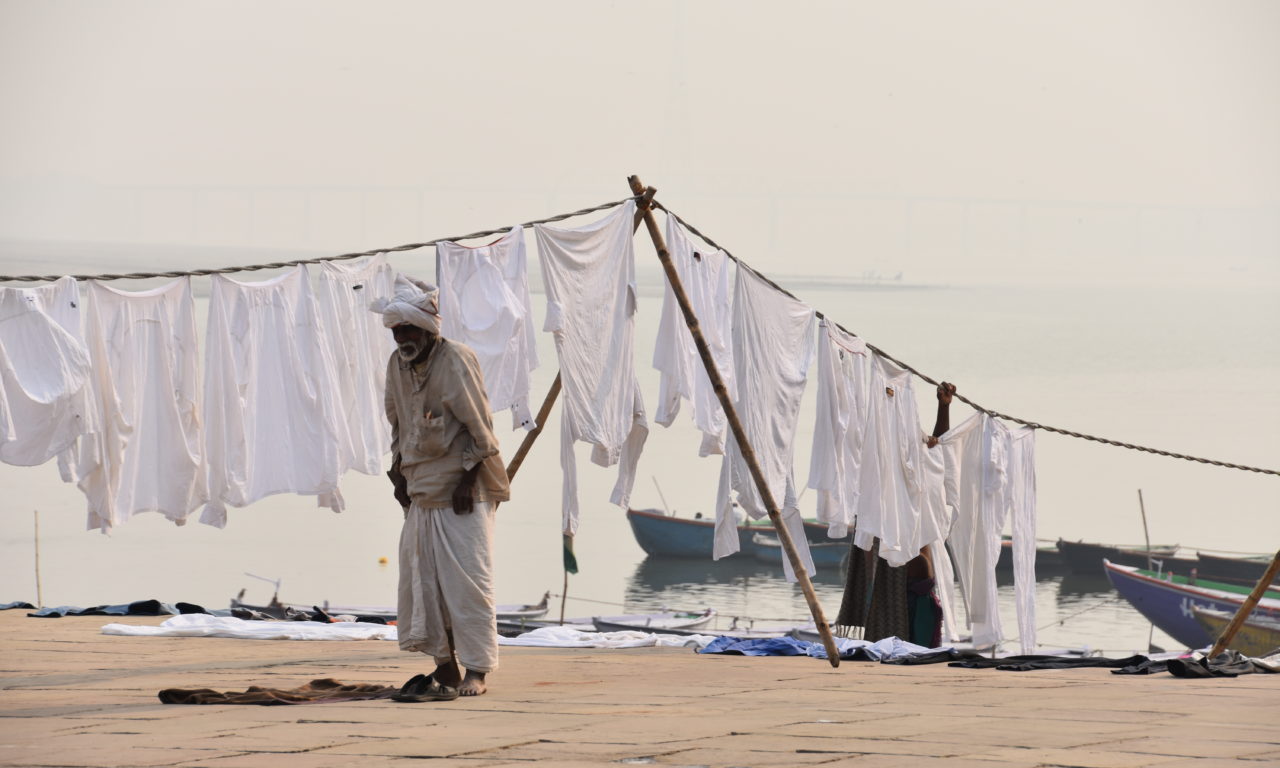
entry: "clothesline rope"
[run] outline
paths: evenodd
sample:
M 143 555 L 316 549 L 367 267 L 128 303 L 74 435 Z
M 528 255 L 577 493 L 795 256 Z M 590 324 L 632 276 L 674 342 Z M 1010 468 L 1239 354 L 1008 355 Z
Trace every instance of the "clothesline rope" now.
M 383 253 L 401 252 L 435 246 L 439 243 L 472 239 L 505 233 L 512 228 L 508 226 L 457 236 L 438 238 L 424 242 L 336 255 L 252 265 L 165 272 L 82 275 L 72 275 L 73 279 L 103 281 L 123 279 L 174 278 L 189 276 L 203 276 L 284 268 L 300 265 L 353 259 Z M 641 199 L 645 195 L 637 195 L 627 198 L 520 224 L 520 228 L 529 228 L 535 225 L 556 222 L 570 218 L 616 207 L 628 201 Z M 0 275 L 0 282 L 51 282 L 60 279 L 64 275 L 22 275 L 12 276 Z
M 957 392 L 954 397 L 974 408 L 991 416 L 1033 428 L 1081 439 L 1171 458 L 1186 460 L 1209 465 L 1264 474 L 1280 476 L 1280 470 L 1255 467 L 1193 456 L 1101 437 L 1026 420 L 983 407 Z M 722 251 L 737 263 L 746 267 L 775 289 L 800 302 L 798 297 L 732 254 L 680 216 L 654 199 L 652 204 L 677 220 L 689 231 L 714 248 Z M 867 342 L 867 347 L 879 355 L 934 386 L 939 385 L 938 381 L 894 357 L 875 345 Z M 854 336 L 859 335 L 815 309 L 815 314 L 834 323 L 842 330 Z

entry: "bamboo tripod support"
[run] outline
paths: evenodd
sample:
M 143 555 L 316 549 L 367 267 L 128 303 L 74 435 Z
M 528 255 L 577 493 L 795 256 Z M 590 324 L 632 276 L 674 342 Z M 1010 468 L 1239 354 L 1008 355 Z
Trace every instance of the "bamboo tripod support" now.
M 536 425 L 534 429 L 529 431 L 506 468 L 506 473 L 509 480 L 516 474 L 531 449 L 533 444 L 541 433 L 552 408 L 561 390 L 561 376 L 558 372 L 536 416 Z
M 1210 652 L 1208 658 L 1212 659 L 1225 650 L 1268 588 L 1280 570 L 1280 551 L 1278 551 L 1264 574 L 1215 643 Z
M 653 216 L 651 202 L 655 190 L 644 186 L 636 175 L 627 178 L 634 195 L 645 195 L 637 204 L 643 212 L 643 218 L 668 281 L 678 302 L 684 318 L 694 340 L 703 365 L 726 416 L 731 431 L 739 447 L 782 546 L 796 575 L 832 666 L 839 667 L 839 654 L 808 574 L 801 563 L 794 543 L 768 487 L 757 459 L 713 359 L 685 290 L 672 262 L 663 237 Z

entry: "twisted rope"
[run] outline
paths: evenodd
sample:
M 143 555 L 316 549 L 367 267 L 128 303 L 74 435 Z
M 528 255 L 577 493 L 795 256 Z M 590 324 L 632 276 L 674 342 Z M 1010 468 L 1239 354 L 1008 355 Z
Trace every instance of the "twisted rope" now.
M 953 396 L 975 409 L 994 417 L 1026 426 L 1071 437 L 1171 458 L 1180 459 L 1215 466 L 1263 474 L 1280 476 L 1280 470 L 1255 467 L 1188 455 L 1092 435 L 1030 421 L 984 407 L 957 393 Z M 722 251 L 737 263 L 746 267 L 775 289 L 795 300 L 801 301 L 798 297 L 738 258 L 704 234 L 682 217 L 655 200 L 652 204 L 677 220 L 690 232 L 714 248 Z M 932 385 L 937 386 L 940 382 L 909 365 L 899 360 L 880 348 L 867 342 L 867 347 L 877 354 Z M 854 336 L 858 335 L 824 314 L 815 310 L 817 316 L 835 324 L 842 330 Z
M 507 232 L 511 226 L 456 236 L 439 238 L 424 242 L 336 255 L 252 265 L 178 271 L 125 273 L 112 273 L 92 275 L 71 275 L 77 280 L 96 280 L 103 281 L 125 279 L 171 278 L 257 271 L 333 261 L 348 260 L 383 253 L 394 253 L 430 247 L 440 243 L 479 238 Z M 529 228 L 536 224 L 550 223 L 615 207 L 631 200 L 638 200 L 643 196 L 634 196 L 521 224 L 520 228 Z M 8 276 L 0 275 L 0 281 L 27 282 L 49 282 L 59 280 L 63 275 L 30 275 Z

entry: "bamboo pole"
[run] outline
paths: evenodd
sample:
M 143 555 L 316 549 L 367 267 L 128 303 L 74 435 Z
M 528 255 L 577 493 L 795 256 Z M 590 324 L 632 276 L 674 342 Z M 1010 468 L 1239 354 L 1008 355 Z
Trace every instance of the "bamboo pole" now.
M 832 666 L 839 667 L 839 653 L 808 574 L 800 561 L 795 545 L 776 505 L 750 443 L 714 361 L 688 297 L 672 262 L 663 237 L 658 227 L 650 202 L 656 190 L 644 186 L 636 175 L 627 178 L 633 194 L 645 196 L 637 205 L 643 205 L 643 219 L 669 283 L 678 302 L 716 395 L 726 415 L 729 426 L 745 460 L 781 544 L 796 575 Z
M 35 576 L 37 595 L 37 608 L 43 608 L 42 588 L 40 570 L 40 543 L 39 514 L 38 509 L 33 510 L 34 516 L 34 558 Z
M 1212 659 L 1225 650 L 1272 582 L 1280 568 L 1280 552 L 1278 550 L 1271 563 L 1248 597 L 1240 607 L 1231 621 L 1224 630 L 1213 646 L 1208 658 Z
M 551 410 L 561 390 L 561 376 L 558 372 L 536 416 L 536 427 L 528 432 L 505 470 L 509 480 L 516 474 L 531 449 L 533 444 L 542 431 L 549 416 Z

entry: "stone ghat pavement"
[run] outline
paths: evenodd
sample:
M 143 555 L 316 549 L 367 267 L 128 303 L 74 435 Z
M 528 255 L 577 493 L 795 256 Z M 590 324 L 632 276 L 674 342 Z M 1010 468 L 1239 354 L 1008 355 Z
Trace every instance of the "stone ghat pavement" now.
M 809 658 L 705 657 L 683 649 L 590 650 L 506 649 L 487 696 L 444 703 L 408 704 L 378 701 L 267 707 L 162 705 L 155 692 L 168 687 L 242 690 L 253 684 L 290 689 L 315 678 L 397 685 L 424 667 L 386 641 L 342 642 L 255 641 L 205 638 L 130 638 L 98 634 L 108 617 L 33 619 L 14 609 L 0 613 L 0 766 L 288 766 L 292 768 L 404 766 L 450 767 L 650 765 L 663 766 L 1086 766 L 1100 768 L 1146 766 L 1280 765 L 1280 676 L 1254 675 L 1235 679 L 1183 680 L 1170 676 L 1120 677 L 1098 669 L 1017 673 L 845 662 L 839 669 Z M 123 618 L 123 623 L 158 624 L 160 618 Z

